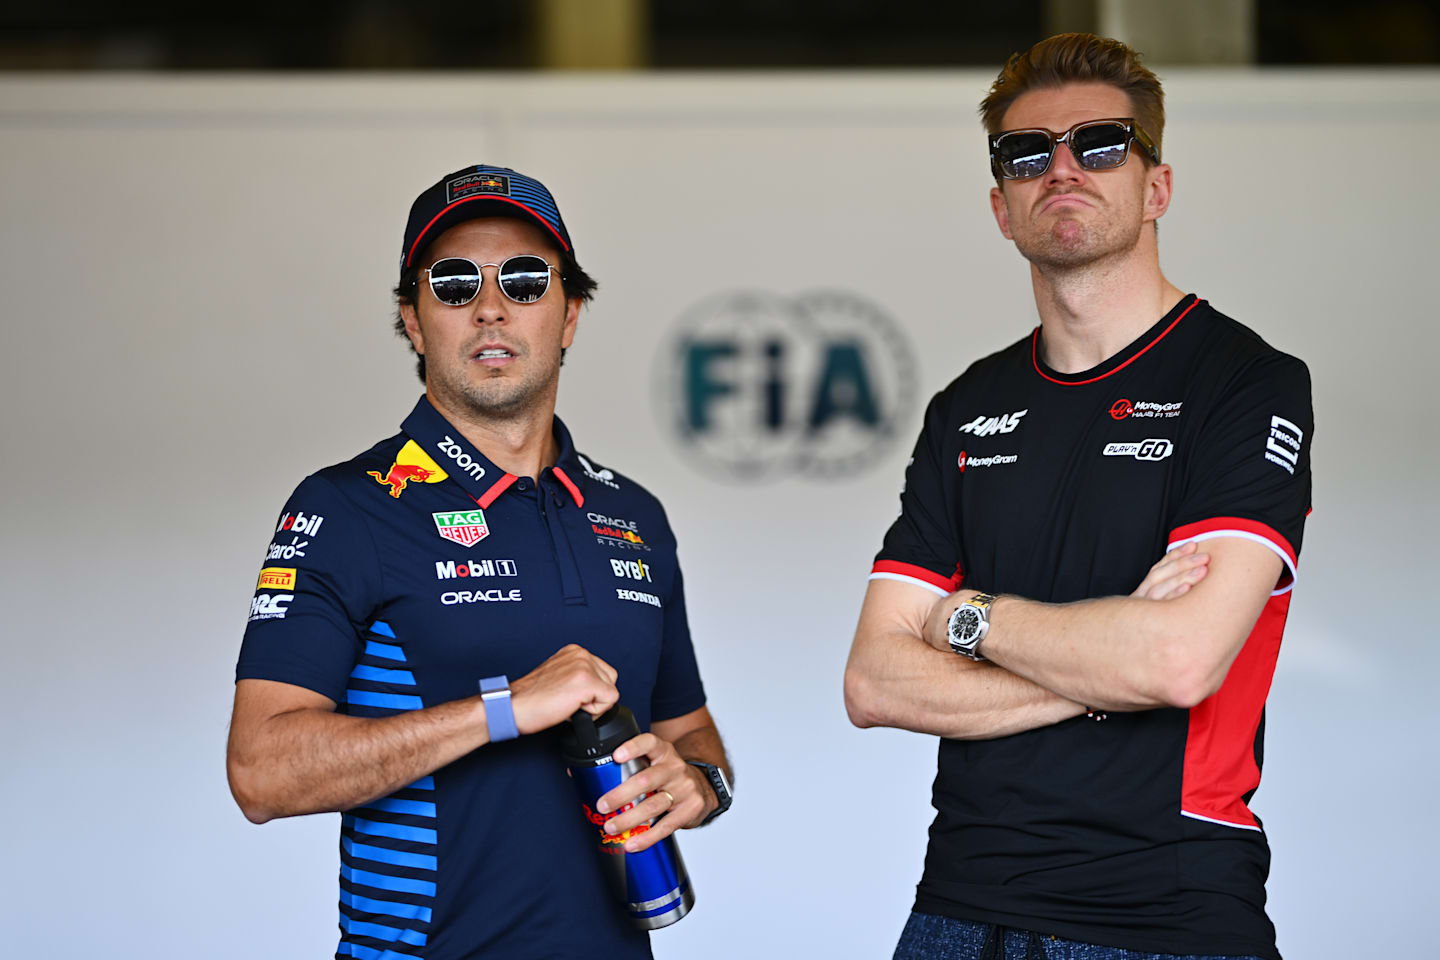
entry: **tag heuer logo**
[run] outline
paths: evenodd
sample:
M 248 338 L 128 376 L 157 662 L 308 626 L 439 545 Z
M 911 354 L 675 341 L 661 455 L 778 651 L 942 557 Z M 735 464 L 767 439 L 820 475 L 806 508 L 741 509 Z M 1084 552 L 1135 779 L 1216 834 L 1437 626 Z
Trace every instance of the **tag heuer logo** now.
M 442 538 L 455 542 L 465 547 L 471 547 L 490 534 L 482 509 L 464 511 L 432 513 L 439 534 Z

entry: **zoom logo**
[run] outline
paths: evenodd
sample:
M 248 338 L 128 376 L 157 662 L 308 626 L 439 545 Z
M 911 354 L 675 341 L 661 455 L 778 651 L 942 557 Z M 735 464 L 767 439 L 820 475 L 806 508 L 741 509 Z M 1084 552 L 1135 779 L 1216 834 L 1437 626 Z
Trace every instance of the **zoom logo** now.
M 900 327 L 874 304 L 850 292 L 822 291 L 787 297 L 756 290 L 722 293 L 699 303 L 681 316 L 669 346 L 658 355 L 657 377 L 667 424 L 681 453 L 704 471 L 743 481 L 761 481 L 789 475 L 848 476 L 878 463 L 914 404 L 917 376 L 913 352 Z
M 1104 447 L 1103 456 L 1125 456 L 1144 461 L 1158 461 L 1168 458 L 1174 450 L 1174 444 L 1167 439 L 1148 439 L 1140 442 L 1120 443 L 1109 443 Z
M 446 434 L 443 440 L 436 443 L 436 447 L 443 453 L 452 460 L 457 468 L 467 473 L 477 481 L 485 476 L 485 468 L 473 459 L 470 454 L 464 451 L 459 444 Z

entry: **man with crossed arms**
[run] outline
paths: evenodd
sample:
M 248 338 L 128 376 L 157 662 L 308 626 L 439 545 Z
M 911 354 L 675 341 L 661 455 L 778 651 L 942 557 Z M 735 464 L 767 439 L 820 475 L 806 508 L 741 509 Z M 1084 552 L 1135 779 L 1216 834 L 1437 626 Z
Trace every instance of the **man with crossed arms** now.
M 941 737 L 929 851 L 896 958 L 1015 956 L 1060 958 L 1279 957 L 1264 906 L 1269 847 L 1249 801 L 1259 782 L 1264 706 L 1279 649 L 1310 496 L 1311 387 L 1306 366 L 1166 279 L 1159 265 L 1155 226 L 1172 199 L 1172 170 L 1159 159 L 1164 117 L 1160 82 L 1125 45 L 1086 34 L 1045 39 L 1005 65 L 982 106 L 996 183 L 989 196 L 997 226 L 1028 261 L 1040 326 L 1011 347 L 977 361 L 931 402 L 906 475 L 901 511 L 876 558 L 845 677 L 846 707 L 857 726 L 892 726 Z

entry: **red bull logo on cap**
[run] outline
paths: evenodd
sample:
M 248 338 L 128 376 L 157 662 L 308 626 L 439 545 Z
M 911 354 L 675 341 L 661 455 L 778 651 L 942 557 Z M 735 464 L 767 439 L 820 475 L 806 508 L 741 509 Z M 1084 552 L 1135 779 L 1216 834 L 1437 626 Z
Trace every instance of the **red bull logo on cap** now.
M 447 479 L 448 475 L 411 439 L 401 449 L 387 472 L 383 475 L 375 470 L 366 472 L 380 484 L 389 487 L 389 495 L 393 498 L 399 498 L 410 482 L 425 483 L 437 483 Z

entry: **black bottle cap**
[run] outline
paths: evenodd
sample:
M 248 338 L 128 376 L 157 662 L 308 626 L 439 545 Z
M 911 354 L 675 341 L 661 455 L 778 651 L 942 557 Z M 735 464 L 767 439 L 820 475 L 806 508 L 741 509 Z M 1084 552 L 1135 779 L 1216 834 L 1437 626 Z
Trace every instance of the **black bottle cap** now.
M 638 725 L 631 711 L 622 704 L 618 704 L 599 717 L 593 717 L 584 710 L 576 711 L 568 724 L 560 728 L 561 749 L 568 760 L 583 762 L 608 756 L 618 747 L 639 734 Z

